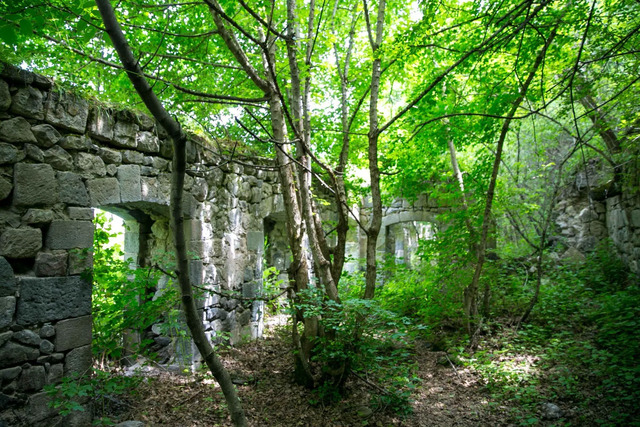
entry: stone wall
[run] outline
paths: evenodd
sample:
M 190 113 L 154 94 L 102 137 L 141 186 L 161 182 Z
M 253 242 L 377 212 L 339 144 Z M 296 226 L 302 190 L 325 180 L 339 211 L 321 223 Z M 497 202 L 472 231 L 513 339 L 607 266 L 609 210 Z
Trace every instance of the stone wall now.
M 172 148 L 163 131 L 153 120 L 143 114 L 116 110 L 94 103 L 55 87 L 46 78 L 0 63 L 0 425 L 60 425 L 60 417 L 46 406 L 47 395 L 41 391 L 45 385 L 58 383 L 63 375 L 87 373 L 91 366 L 91 283 L 84 274 L 92 265 L 90 254 L 93 238 L 93 207 L 108 210 L 125 217 L 131 229 L 125 237 L 125 252 L 141 265 L 152 265 L 173 252 L 168 216 Z M 248 297 L 255 295 L 261 284 L 264 249 L 264 218 L 283 218 L 277 212 L 283 209 L 277 176 L 266 161 L 246 159 L 233 163 L 225 162 L 207 148 L 207 142 L 194 136 L 189 143 L 184 212 L 192 281 L 195 285 L 220 291 L 237 291 Z M 219 331 L 230 332 L 232 341 L 260 334 L 261 305 L 208 294 L 200 304 L 208 335 L 214 340 Z M 62 420 L 63 425 L 88 425 L 87 418 Z
M 567 250 L 567 256 L 581 256 L 595 250 L 600 243 L 609 239 L 616 253 L 632 272 L 640 273 L 640 197 L 638 187 L 628 186 L 622 189 L 611 181 L 611 173 L 601 161 L 593 159 L 573 176 L 570 183 L 561 191 L 559 199 L 554 207 L 555 243 L 560 243 L 563 250 Z

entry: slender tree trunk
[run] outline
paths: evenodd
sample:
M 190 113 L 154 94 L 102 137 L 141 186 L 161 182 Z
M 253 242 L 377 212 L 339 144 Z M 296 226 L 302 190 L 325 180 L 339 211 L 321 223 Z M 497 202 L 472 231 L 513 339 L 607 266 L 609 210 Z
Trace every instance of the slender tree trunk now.
M 538 69 L 542 63 L 548 48 L 552 42 L 556 34 L 557 28 L 557 24 L 547 39 L 545 44 L 537 56 L 525 82 L 519 90 L 520 95 L 514 100 L 505 120 L 503 124 L 497 144 L 496 152 L 489 184 L 487 192 L 487 198 L 483 218 L 480 240 L 478 245 L 476 266 L 472 280 L 469 286 L 464 290 L 464 307 L 467 330 L 471 338 L 471 344 L 472 348 L 476 346 L 475 337 L 477 336 L 475 328 L 478 315 L 477 299 L 479 282 L 486 256 L 487 241 L 491 220 L 491 215 L 493 202 L 504 142 L 512 120 L 517 110 L 524 99 Z
M 181 291 L 181 297 L 188 326 L 195 344 L 222 390 L 228 405 L 233 424 L 237 426 L 246 426 L 247 422 L 243 409 L 234 386 L 228 373 L 214 351 L 204 332 L 204 328 L 198 313 L 191 287 L 183 223 L 182 196 L 186 163 L 186 146 L 187 138 L 180 126 L 166 111 L 146 80 L 123 34 L 109 0 L 95 0 L 100 12 L 106 29 L 125 69 L 138 94 L 154 117 L 168 133 L 173 142 L 174 149 L 171 188 L 171 221 L 176 251 L 177 265 L 176 273 Z
M 371 222 L 367 230 L 365 288 L 364 299 L 372 299 L 375 294 L 375 288 L 377 276 L 377 270 L 376 247 L 382 221 L 382 207 L 380 183 L 380 172 L 378 164 L 378 144 L 380 134 L 378 112 L 378 104 L 381 74 L 381 58 L 375 58 L 372 65 L 372 72 L 370 96 L 369 111 L 368 154 L 372 203 L 372 213 Z M 378 11 L 375 32 L 375 39 L 372 32 L 367 13 L 367 24 L 372 50 L 375 56 L 382 42 L 384 20 L 386 4 L 385 0 L 380 0 L 378 4 Z

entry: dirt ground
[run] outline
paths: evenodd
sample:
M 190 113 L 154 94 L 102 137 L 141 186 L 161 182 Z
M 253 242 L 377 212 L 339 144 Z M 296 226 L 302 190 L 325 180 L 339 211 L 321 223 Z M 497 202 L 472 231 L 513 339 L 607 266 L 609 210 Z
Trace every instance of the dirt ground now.
M 443 352 L 434 352 L 419 344 L 414 354 L 418 368 L 417 374 L 421 380 L 413 395 L 412 410 L 409 415 L 398 415 L 376 404 L 371 395 L 377 390 L 364 380 L 352 376 L 347 384 L 345 398 L 338 403 L 328 406 L 318 403 L 309 390 L 295 384 L 292 377 L 293 363 L 290 351 L 284 340 L 271 330 L 262 339 L 222 351 L 221 355 L 235 382 L 250 424 L 254 426 L 486 426 L 508 425 L 508 408 L 492 405 L 490 397 L 473 372 L 468 369 L 451 365 Z M 186 375 L 158 368 L 149 369 L 144 380 L 130 399 L 122 400 L 118 420 L 139 420 L 150 426 L 226 426 L 231 424 L 220 388 L 209 376 L 204 374 Z

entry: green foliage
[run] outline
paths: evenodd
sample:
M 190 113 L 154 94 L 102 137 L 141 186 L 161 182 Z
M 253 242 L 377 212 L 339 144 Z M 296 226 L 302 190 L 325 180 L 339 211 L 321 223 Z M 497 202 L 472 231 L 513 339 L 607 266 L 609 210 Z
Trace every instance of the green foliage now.
M 51 408 L 58 410 L 61 415 L 65 416 L 77 411 L 84 411 L 87 402 L 93 403 L 94 417 L 93 425 L 116 425 L 109 417 L 112 411 L 113 402 L 117 402 L 119 397 L 129 396 L 136 396 L 136 388 L 144 378 L 137 376 L 126 376 L 116 373 L 97 369 L 93 369 L 91 375 L 81 377 L 77 375 L 63 378 L 59 385 L 48 384 L 44 389 L 52 399 L 49 404 Z
M 152 268 L 132 268 L 132 260 L 124 260 L 122 250 L 118 244 L 109 245 L 110 241 L 118 235 L 112 231 L 108 217 L 102 213 L 97 213 L 95 221 L 93 256 L 93 291 L 92 298 L 93 310 L 93 351 L 96 356 L 117 360 L 124 356 L 126 331 L 143 331 L 155 323 L 163 322 L 167 332 L 181 329 L 176 326 L 178 311 L 169 309 L 179 304 L 177 290 L 168 282 L 158 296 L 159 281 L 163 274 Z M 127 343 L 130 351 L 138 352 L 142 350 L 131 343 Z M 141 348 L 149 343 L 141 342 Z
M 311 361 L 327 370 L 346 364 L 357 377 L 373 381 L 378 387 L 374 395 L 372 404 L 378 407 L 400 413 L 406 413 L 410 411 L 411 394 L 418 381 L 414 373 L 415 367 L 412 361 L 410 342 L 416 329 L 407 317 L 403 317 L 381 307 L 378 301 L 361 299 L 356 296 L 362 291 L 363 279 L 360 275 L 348 275 L 342 280 L 346 284 L 341 304 L 325 299 L 319 290 L 311 288 L 302 292 L 293 308 L 305 310 L 306 315 L 316 315 L 321 317 L 325 334 L 316 338 L 317 350 Z M 342 391 L 333 382 L 327 381 L 314 391 L 317 397 L 314 403 L 336 401 L 340 396 Z

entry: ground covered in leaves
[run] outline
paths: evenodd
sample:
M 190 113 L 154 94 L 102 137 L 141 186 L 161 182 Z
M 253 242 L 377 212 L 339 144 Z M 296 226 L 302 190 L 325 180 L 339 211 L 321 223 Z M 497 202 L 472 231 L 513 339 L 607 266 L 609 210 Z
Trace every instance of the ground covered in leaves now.
M 427 344 L 418 342 L 413 353 L 420 382 L 413 394 L 408 413 L 399 414 L 380 404 L 376 385 L 352 375 L 346 386 L 345 396 L 339 403 L 324 405 L 313 392 L 292 382 L 293 363 L 284 328 L 268 330 L 264 338 L 235 348 L 225 348 L 220 354 L 237 387 L 251 426 L 479 426 L 517 425 L 523 422 L 513 417 L 518 411 L 517 404 L 499 401 L 492 397 L 478 372 L 442 351 L 435 351 Z M 109 415 L 112 421 L 137 420 L 149 426 L 226 426 L 231 424 L 220 388 L 207 373 L 187 374 L 178 370 L 146 366 L 144 370 L 143 379 L 133 394 L 119 399 Z M 561 420 L 544 420 L 541 415 L 534 425 L 568 425 L 571 421 L 566 417 Z

